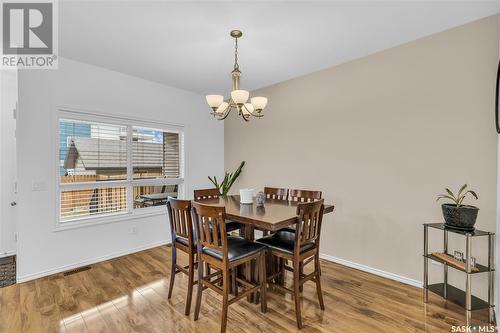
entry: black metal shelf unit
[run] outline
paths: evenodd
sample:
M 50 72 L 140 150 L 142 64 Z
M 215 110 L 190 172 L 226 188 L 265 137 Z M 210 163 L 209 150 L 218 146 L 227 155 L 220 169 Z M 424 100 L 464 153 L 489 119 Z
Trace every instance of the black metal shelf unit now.
M 494 322 L 494 267 L 494 240 L 495 234 L 481 230 L 467 231 L 458 230 L 446 227 L 445 223 L 425 223 L 424 228 L 424 302 L 428 303 L 428 290 L 440 296 L 445 300 L 450 301 L 465 308 L 466 325 L 470 325 L 472 313 L 472 311 L 486 308 L 489 309 L 488 315 L 490 324 Z M 448 233 L 454 233 L 464 236 L 466 240 L 465 269 L 449 266 L 447 262 L 429 253 L 428 244 L 428 228 L 437 229 L 443 231 L 443 252 L 448 254 Z M 488 238 L 488 265 L 475 264 L 478 271 L 472 271 L 470 257 L 471 259 L 472 238 L 484 236 Z M 471 282 L 471 275 L 481 273 L 488 273 L 488 300 L 486 301 L 472 295 Z M 428 262 L 430 259 L 443 264 L 443 283 L 428 284 Z M 465 273 L 466 277 L 466 290 L 464 291 L 454 286 L 448 284 L 448 266 Z

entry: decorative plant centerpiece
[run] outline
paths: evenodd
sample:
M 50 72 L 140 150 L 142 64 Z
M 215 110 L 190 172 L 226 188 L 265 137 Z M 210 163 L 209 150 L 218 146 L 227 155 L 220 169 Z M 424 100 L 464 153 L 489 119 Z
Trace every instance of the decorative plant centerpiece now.
M 467 184 L 464 184 L 459 190 L 456 196 L 452 191 L 446 188 L 446 194 L 438 195 L 437 200 L 446 199 L 452 201 L 452 203 L 446 203 L 442 205 L 442 210 L 446 226 L 456 229 L 470 231 L 474 230 L 474 225 L 476 221 L 479 208 L 478 210 L 477 206 L 463 205 L 464 200 L 469 194 L 477 200 L 478 198 L 477 194 L 471 190 L 467 190 Z
M 241 173 L 242 169 L 245 164 L 245 161 L 242 161 L 240 165 L 235 171 L 230 173 L 228 172 L 225 173 L 225 177 L 221 183 L 218 182 L 216 177 L 211 178 L 213 177 L 208 176 L 209 180 L 214 184 L 219 191 L 219 192 L 222 196 L 226 196 L 229 192 L 231 187 Z

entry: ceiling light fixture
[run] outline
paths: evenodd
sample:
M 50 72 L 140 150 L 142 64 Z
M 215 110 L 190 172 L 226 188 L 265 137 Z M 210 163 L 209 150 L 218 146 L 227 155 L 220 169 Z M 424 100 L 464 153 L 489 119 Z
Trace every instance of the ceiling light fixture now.
M 229 114 L 232 109 L 238 110 L 238 114 L 246 121 L 249 121 L 250 117 L 253 116 L 259 118 L 263 117 L 262 111 L 267 105 L 267 97 L 254 97 L 250 99 L 250 103 L 247 102 L 249 97 L 249 91 L 240 89 L 240 79 L 241 73 L 239 69 L 238 58 L 238 38 L 242 38 L 242 32 L 238 30 L 232 30 L 230 33 L 231 37 L 235 38 L 235 59 L 233 71 L 231 72 L 232 80 L 232 90 L 228 99 L 224 101 L 224 96 L 220 95 L 207 95 L 206 100 L 208 104 L 213 110 L 212 114 L 216 119 L 221 120 L 225 119 Z

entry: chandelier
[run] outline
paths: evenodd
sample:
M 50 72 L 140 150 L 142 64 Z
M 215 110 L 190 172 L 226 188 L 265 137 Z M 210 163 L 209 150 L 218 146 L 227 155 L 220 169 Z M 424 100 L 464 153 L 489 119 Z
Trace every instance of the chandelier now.
M 208 104 L 213 110 L 212 115 L 219 120 L 223 120 L 228 116 L 232 109 L 238 110 L 238 114 L 246 121 L 249 121 L 250 117 L 253 116 L 259 118 L 263 117 L 262 111 L 267 105 L 267 97 L 253 97 L 250 99 L 250 103 L 247 102 L 249 97 L 249 91 L 240 89 L 240 81 L 241 71 L 239 70 L 238 57 L 238 38 L 242 37 L 242 32 L 238 30 L 233 30 L 229 33 L 235 40 L 235 48 L 234 67 L 231 73 L 232 79 L 232 90 L 228 99 L 224 100 L 224 96 L 220 95 L 207 95 L 206 100 Z

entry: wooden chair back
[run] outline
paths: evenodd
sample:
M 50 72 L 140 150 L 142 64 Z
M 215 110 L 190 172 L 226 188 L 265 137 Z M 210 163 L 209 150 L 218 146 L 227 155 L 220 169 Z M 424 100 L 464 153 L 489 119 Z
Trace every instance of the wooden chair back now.
M 191 215 L 191 200 L 180 200 L 169 197 L 167 203 L 167 209 L 170 221 L 170 225 L 172 237 L 172 242 L 178 237 L 183 237 L 188 239 L 191 246 L 194 240 L 193 227 Z
M 296 233 L 295 250 L 299 252 L 302 244 L 311 243 L 315 243 L 319 246 L 319 241 L 321 230 L 322 220 L 324 209 L 324 200 L 322 199 L 317 201 L 300 203 L 297 206 L 298 223 L 297 224 Z
M 220 193 L 218 189 L 217 188 L 213 188 L 211 189 L 204 189 L 194 190 L 194 200 L 200 200 L 212 198 L 218 198 L 220 197 Z
M 211 206 L 196 202 L 192 202 L 192 216 L 197 242 L 198 250 L 199 254 L 204 246 L 221 252 L 224 260 L 227 260 L 228 249 L 227 248 L 227 239 L 225 219 L 225 207 Z
M 280 188 L 264 187 L 264 192 L 266 196 L 267 199 L 274 199 L 287 201 L 288 199 L 289 191 L 288 189 Z
M 320 191 L 300 190 L 295 189 L 291 189 L 290 192 L 290 200 L 292 201 L 305 202 L 311 202 L 316 200 L 320 200 L 322 197 L 322 192 Z

